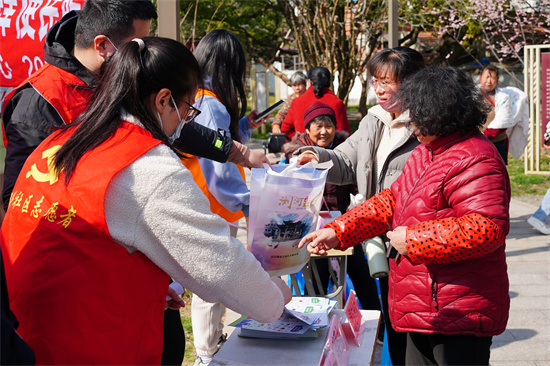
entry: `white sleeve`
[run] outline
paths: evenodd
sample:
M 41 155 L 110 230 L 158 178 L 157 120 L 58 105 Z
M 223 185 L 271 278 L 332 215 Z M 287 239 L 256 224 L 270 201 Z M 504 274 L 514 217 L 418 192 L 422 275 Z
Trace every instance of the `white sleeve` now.
M 514 126 L 516 122 L 514 118 L 511 101 L 509 95 L 497 89 L 495 96 L 495 116 L 493 120 L 487 127 L 493 129 L 506 129 Z
M 105 214 L 109 231 L 113 239 L 130 251 L 140 251 L 175 280 L 203 299 L 210 302 L 220 302 L 238 313 L 246 315 L 262 322 L 272 322 L 281 315 L 284 307 L 283 294 L 254 257 L 239 240 L 230 237 L 228 224 L 220 217 L 210 212 L 208 200 L 194 182 L 191 174 L 168 147 L 161 145 L 152 149 L 118 174 L 109 185 L 105 199 Z

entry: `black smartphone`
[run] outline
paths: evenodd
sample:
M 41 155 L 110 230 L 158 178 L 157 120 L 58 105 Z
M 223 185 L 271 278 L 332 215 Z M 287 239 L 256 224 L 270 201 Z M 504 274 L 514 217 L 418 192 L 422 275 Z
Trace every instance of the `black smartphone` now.
M 259 113 L 255 119 L 253 120 L 256 122 L 260 121 L 263 118 L 268 115 L 273 111 L 281 106 L 284 102 L 284 100 L 280 100 L 269 107 L 263 111 Z

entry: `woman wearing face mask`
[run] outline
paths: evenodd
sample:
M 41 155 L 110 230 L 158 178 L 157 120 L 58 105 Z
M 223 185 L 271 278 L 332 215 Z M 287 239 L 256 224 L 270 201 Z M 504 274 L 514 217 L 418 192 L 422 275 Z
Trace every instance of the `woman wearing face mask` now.
M 38 364 L 160 364 L 162 349 L 163 315 L 166 300 L 169 276 L 191 291 L 210 301 L 222 301 L 236 312 L 245 313 L 265 323 L 278 319 L 291 292 L 280 279 L 272 279 L 238 240 L 230 237 L 227 222 L 210 212 L 208 202 L 170 145 L 170 141 L 182 124 L 191 120 L 200 112 L 190 106 L 202 80 L 200 68 L 190 51 L 179 42 L 164 38 L 148 37 L 127 42 L 115 53 L 85 111 L 71 127 L 50 136 L 29 157 L 15 186 L 14 195 L 1 229 L 1 245 L 4 256 L 11 306 L 21 322 L 20 333 L 34 351 Z
M 371 108 L 361 122 L 357 131 L 344 142 L 333 150 L 328 150 L 317 147 L 305 147 L 298 150 L 301 154 L 298 159 L 299 163 L 304 164 L 309 161 L 317 161 L 321 162 L 332 160 L 334 164 L 327 176 L 327 183 L 343 185 L 357 182 L 358 192 L 366 198 L 391 186 L 401 173 L 408 157 L 418 144 L 412 130 L 407 125 L 410 120 L 408 111 L 400 111 L 397 107 L 397 101 L 393 96 L 401 83 L 424 67 L 425 63 L 421 54 L 413 49 L 402 47 L 382 50 L 369 60 L 367 67 L 368 73 L 372 75 L 371 84 L 378 98 L 379 104 Z M 387 302 L 388 292 L 388 277 L 379 278 L 384 319 L 386 327 L 390 357 L 394 365 L 403 365 L 405 360 L 406 335 L 393 330 L 388 314 Z M 356 245 L 354 251 L 362 251 L 361 245 Z

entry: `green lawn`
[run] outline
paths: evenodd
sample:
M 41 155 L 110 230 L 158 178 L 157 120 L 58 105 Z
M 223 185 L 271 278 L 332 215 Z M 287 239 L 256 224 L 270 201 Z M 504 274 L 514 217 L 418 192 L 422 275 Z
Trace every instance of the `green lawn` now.
M 509 161 L 507 166 L 511 184 L 512 196 L 543 196 L 550 186 L 550 175 L 529 174 L 525 174 L 524 163 L 523 157 L 517 160 L 509 156 Z M 550 170 L 550 150 L 544 150 L 541 155 L 541 170 L 549 172 Z

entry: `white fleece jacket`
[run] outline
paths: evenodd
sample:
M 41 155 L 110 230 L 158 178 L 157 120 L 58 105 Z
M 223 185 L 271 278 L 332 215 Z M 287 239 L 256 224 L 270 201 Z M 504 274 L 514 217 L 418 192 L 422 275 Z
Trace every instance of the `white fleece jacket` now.
M 238 239 L 230 237 L 227 221 L 210 212 L 208 200 L 195 183 L 191 174 L 169 148 L 163 144 L 152 149 L 116 175 L 108 187 L 106 194 L 105 212 L 108 228 L 112 238 L 130 252 L 140 251 L 175 280 L 208 302 L 219 302 L 238 313 L 249 316 L 258 321 L 265 322 L 275 321 L 283 312 L 284 300 L 282 292 L 263 269 L 260 264 Z

